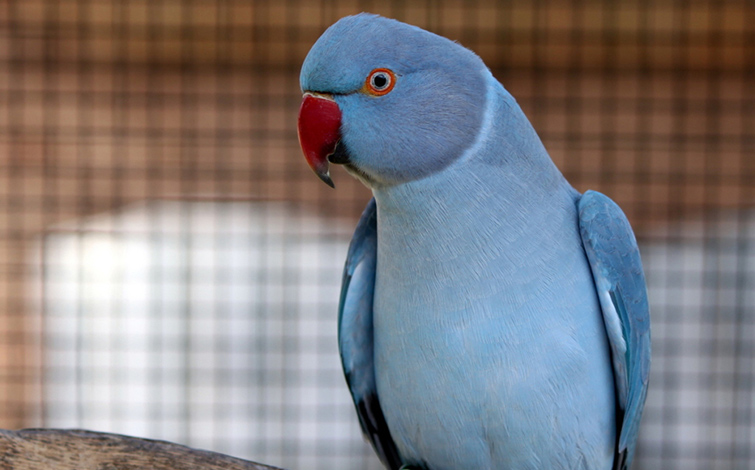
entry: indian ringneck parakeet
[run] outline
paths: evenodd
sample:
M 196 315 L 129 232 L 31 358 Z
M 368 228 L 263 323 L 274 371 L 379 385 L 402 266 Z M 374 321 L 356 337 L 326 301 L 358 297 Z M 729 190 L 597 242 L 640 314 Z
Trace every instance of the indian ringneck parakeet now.
M 463 469 L 569 469 L 626 470 L 631 464 L 647 389 L 650 354 L 649 314 L 644 277 L 635 237 L 623 212 L 611 199 L 593 190 L 580 195 L 562 176 L 517 103 L 473 52 L 450 40 L 405 23 L 363 13 L 339 20 L 318 39 L 304 61 L 299 81 L 304 94 L 298 121 L 299 139 L 307 161 L 321 179 L 332 186 L 328 162 L 340 164 L 374 192 L 355 231 L 346 261 L 339 311 L 339 345 L 345 374 L 364 433 L 387 468 Z

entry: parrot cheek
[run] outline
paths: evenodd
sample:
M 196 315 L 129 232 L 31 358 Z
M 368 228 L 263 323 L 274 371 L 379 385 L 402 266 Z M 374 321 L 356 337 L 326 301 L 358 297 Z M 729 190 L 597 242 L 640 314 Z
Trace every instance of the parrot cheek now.
M 298 135 L 301 148 L 309 165 L 322 181 L 332 187 L 335 187 L 329 174 L 329 168 L 328 157 L 336 152 L 341 136 L 340 130 L 342 114 L 339 107 L 330 95 L 305 92 L 298 116 Z

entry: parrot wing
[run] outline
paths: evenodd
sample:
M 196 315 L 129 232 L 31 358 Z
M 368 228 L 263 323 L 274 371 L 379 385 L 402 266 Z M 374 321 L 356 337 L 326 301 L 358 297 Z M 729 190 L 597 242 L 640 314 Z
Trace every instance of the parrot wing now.
M 357 411 L 363 433 L 370 441 L 383 464 L 391 470 L 401 468 L 401 460 L 384 418 L 376 388 L 373 353 L 373 299 L 375 283 L 377 252 L 377 217 L 375 199 L 370 200 L 357 226 L 350 245 L 344 270 L 339 308 L 338 334 L 340 351 L 344 373 Z
M 591 267 L 603 315 L 610 347 L 617 394 L 617 414 L 618 438 L 614 470 L 625 470 L 629 468 L 634 454 L 640 420 L 647 392 L 651 348 L 650 344 L 649 311 L 645 281 L 639 251 L 630 225 L 621 209 L 609 197 L 594 191 L 587 191 L 578 202 L 580 231 L 585 251 Z

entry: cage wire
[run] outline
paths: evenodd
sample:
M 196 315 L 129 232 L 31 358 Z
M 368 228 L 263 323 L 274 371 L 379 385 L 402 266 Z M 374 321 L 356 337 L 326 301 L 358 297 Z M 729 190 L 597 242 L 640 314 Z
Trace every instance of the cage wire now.
M 649 287 L 653 334 L 653 367 L 635 469 L 745 469 L 754 468 L 753 317 L 755 308 L 755 8 L 749 1 L 548 0 L 536 1 L 396 1 L 14 0 L 0 3 L 0 427 L 80 427 L 170 440 L 291 468 L 381 468 L 361 435 L 341 374 L 336 345 L 336 312 L 341 266 L 353 226 L 370 193 L 340 170 L 334 168 L 335 192 L 318 182 L 299 154 L 295 125 L 300 96 L 297 73 L 307 51 L 322 31 L 341 16 L 367 10 L 412 23 L 454 39 L 476 51 L 523 107 L 559 167 L 576 188 L 601 190 L 618 202 L 629 216 L 640 242 Z

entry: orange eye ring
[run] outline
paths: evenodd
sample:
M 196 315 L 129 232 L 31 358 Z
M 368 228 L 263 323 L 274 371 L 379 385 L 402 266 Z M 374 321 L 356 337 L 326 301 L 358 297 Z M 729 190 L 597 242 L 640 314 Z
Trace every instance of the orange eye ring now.
M 372 70 L 366 79 L 363 87 L 363 91 L 374 96 L 382 96 L 390 92 L 394 88 L 396 81 L 396 75 L 391 70 L 384 68 L 378 68 L 373 70 Z

